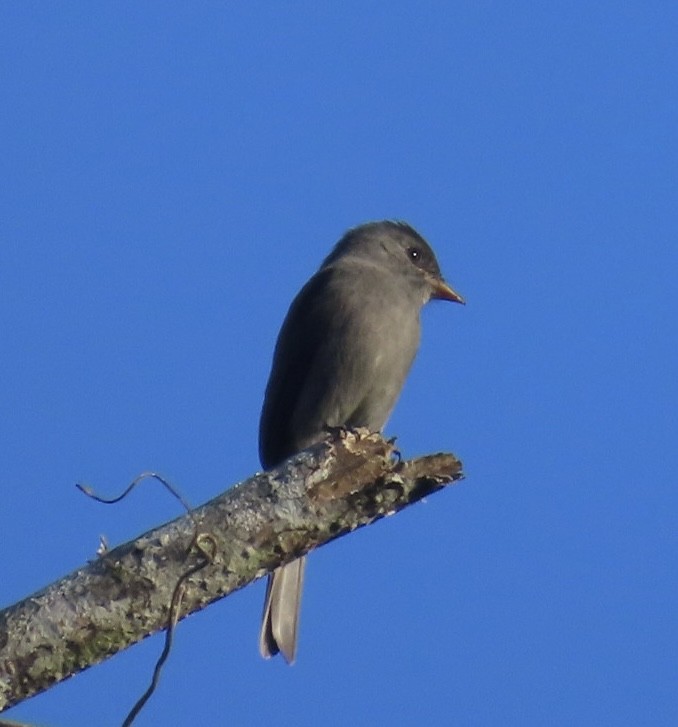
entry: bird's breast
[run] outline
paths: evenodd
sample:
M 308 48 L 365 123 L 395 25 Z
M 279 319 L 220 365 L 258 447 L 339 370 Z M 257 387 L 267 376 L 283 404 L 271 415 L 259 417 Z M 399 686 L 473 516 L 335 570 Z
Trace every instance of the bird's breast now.
M 364 351 L 360 358 L 365 363 L 360 373 L 364 394 L 355 410 L 346 423 L 350 426 L 363 426 L 375 431 L 379 430 L 383 427 L 397 400 L 417 350 L 420 336 L 418 315 L 407 315 L 410 311 L 385 307 L 378 311 L 371 312 L 377 318 L 357 335 L 355 343 Z

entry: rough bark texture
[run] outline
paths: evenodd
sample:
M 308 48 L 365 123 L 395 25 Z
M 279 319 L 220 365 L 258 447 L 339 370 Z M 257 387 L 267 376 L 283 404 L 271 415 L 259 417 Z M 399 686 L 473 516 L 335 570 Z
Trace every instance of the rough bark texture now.
M 114 549 L 39 592 L 0 612 L 0 711 L 92 665 L 167 626 L 170 601 L 178 579 L 200 559 L 198 553 L 190 550 L 197 522 L 200 533 L 209 533 L 217 545 L 214 560 L 187 580 L 180 617 L 200 609 L 313 548 L 403 508 L 461 478 L 461 463 L 451 454 L 436 454 L 401 463 L 391 442 L 362 430 L 336 433 L 333 438 L 298 455 L 275 470 L 252 477 L 185 516 L 164 525 Z

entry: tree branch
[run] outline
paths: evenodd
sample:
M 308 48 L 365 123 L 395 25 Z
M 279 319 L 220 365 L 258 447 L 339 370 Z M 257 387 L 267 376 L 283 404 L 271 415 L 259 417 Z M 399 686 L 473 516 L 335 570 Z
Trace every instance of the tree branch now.
M 275 470 L 252 477 L 190 513 L 114 549 L 39 592 L 0 612 L 0 711 L 104 659 L 151 634 L 167 627 L 170 601 L 178 579 L 202 557 L 192 545 L 197 531 L 209 534 L 218 547 L 211 563 L 186 579 L 181 618 L 200 609 L 316 547 L 403 508 L 461 478 L 461 464 L 452 454 L 436 454 L 401 463 L 392 442 L 363 430 L 335 432 L 331 438 L 294 457 Z

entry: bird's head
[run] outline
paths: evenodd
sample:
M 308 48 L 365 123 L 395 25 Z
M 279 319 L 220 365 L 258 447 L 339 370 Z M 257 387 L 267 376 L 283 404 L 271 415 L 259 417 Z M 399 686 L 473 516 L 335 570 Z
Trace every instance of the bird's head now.
M 323 263 L 323 267 L 335 264 L 340 261 L 359 261 L 381 268 L 421 295 L 422 304 L 431 299 L 445 300 L 464 304 L 464 300 L 444 279 L 434 252 L 424 238 L 406 222 L 385 220 L 363 224 L 348 231 L 337 244 Z

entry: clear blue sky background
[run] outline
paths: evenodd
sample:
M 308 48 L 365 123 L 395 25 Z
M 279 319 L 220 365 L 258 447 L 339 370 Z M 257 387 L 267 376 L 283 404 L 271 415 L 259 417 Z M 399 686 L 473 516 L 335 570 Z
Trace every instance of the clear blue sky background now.
M 422 348 L 387 431 L 398 436 L 404 456 L 451 449 L 465 461 L 464 483 L 311 555 L 297 665 L 261 661 L 256 644 L 264 585 L 260 582 L 183 622 L 158 691 L 138 721 L 139 725 L 671 725 L 678 724 L 677 492 L 678 58 L 678 7 L 675 2 L 453 2 L 44 3 L 23 1 L 0 6 L 0 307 L 1 603 L 23 598 L 92 558 L 102 532 L 116 545 L 180 513 L 174 501 L 151 483 L 118 507 L 99 506 L 75 491 L 76 480 L 113 495 L 141 470 L 157 469 L 197 505 L 257 470 L 257 425 L 274 339 L 290 300 L 346 227 L 387 216 L 411 221 L 434 245 L 447 278 L 468 298 L 467 308 L 433 303 L 425 312 Z M 7 716 L 63 727 L 117 726 L 146 685 L 163 641 L 157 636 L 20 706 Z

